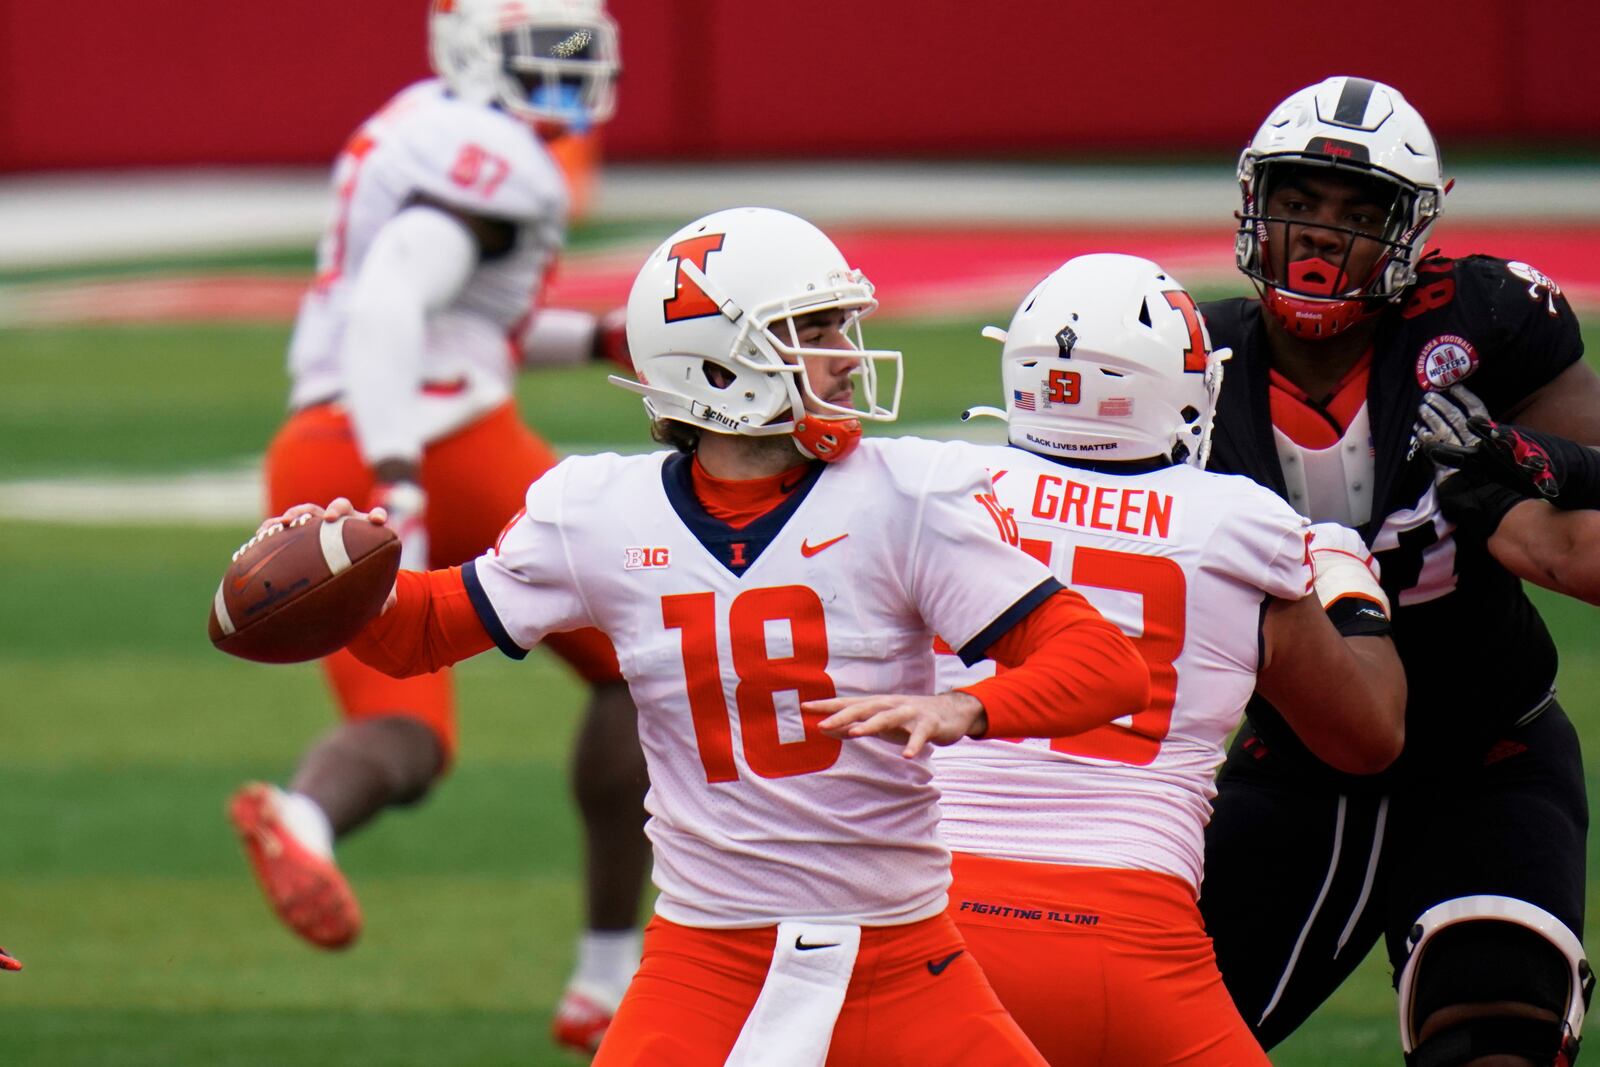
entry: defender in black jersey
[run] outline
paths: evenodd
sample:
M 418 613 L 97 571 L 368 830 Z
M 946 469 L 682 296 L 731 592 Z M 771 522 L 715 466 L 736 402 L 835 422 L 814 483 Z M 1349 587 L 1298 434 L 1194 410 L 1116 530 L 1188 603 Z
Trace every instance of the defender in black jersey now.
M 1600 443 L 1600 378 L 1584 365 L 1576 320 L 1556 283 L 1525 263 L 1478 256 L 1455 259 L 1421 253 L 1446 192 L 1434 140 L 1418 114 L 1394 89 L 1363 79 L 1339 77 L 1295 93 L 1273 112 L 1240 161 L 1244 205 L 1237 245 L 1239 264 L 1262 296 L 1201 305 L 1215 344 L 1234 349 L 1217 415 L 1210 470 L 1245 475 L 1273 489 L 1314 521 L 1337 521 L 1360 529 L 1380 562 L 1410 693 L 1405 754 L 1381 777 L 1352 779 L 1316 762 L 1259 696 L 1220 776 L 1201 903 L 1225 981 L 1248 1023 L 1269 1049 L 1306 1019 L 1384 936 L 1396 976 L 1403 1048 L 1412 1067 L 1492 1063 L 1569 1064 L 1575 1055 L 1592 977 L 1581 946 L 1587 809 L 1578 739 L 1553 694 L 1557 651 L 1538 613 L 1483 539 L 1461 534 L 1439 511 L 1434 467 L 1417 448 L 1413 427 L 1424 392 L 1464 382 L 1496 418 Z

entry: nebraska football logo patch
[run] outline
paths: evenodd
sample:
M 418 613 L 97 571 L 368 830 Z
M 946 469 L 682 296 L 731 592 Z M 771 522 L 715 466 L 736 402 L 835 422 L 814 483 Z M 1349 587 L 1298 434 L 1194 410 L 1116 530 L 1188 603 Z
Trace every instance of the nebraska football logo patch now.
M 1421 350 L 1415 367 L 1418 384 L 1424 389 L 1443 390 L 1471 375 L 1478 367 L 1478 356 L 1472 344 L 1460 336 L 1447 334 L 1435 338 L 1426 343 Z
M 630 570 L 667 568 L 670 564 L 670 550 L 665 547 L 625 547 L 624 569 Z

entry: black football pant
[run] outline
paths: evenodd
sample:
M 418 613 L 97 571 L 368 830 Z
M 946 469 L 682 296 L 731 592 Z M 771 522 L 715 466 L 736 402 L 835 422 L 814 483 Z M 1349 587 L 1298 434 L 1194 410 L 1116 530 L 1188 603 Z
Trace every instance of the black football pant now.
M 1388 793 L 1341 792 L 1337 784 L 1243 742 L 1252 735 L 1242 730 L 1219 777 L 1215 813 L 1207 832 L 1205 874 L 1200 904 L 1226 985 L 1257 1039 L 1269 1049 L 1294 1031 L 1343 981 L 1383 935 L 1396 975 L 1405 960 L 1405 937 L 1418 914 L 1447 899 L 1480 894 L 1504 895 L 1530 902 L 1554 914 L 1580 937 L 1583 930 L 1587 804 L 1577 735 L 1564 712 L 1554 702 L 1538 719 L 1507 732 L 1480 760 L 1453 773 L 1416 778 Z

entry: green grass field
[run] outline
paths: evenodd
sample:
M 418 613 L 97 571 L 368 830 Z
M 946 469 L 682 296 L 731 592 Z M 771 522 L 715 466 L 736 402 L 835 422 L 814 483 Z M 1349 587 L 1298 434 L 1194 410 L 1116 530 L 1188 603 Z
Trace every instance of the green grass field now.
M 249 525 L 96 527 L 0 522 L 0 941 L 25 960 L 27 971 L 0 977 L 0 1061 L 45 1065 L 574 1064 L 546 1044 L 549 1009 L 566 974 L 579 913 L 575 813 L 566 796 L 565 763 L 579 692 L 562 670 L 539 653 L 521 665 L 490 655 L 461 668 L 462 748 L 458 769 L 427 806 L 385 818 L 340 850 L 367 912 L 368 932 L 352 952 L 328 955 L 302 946 L 269 917 L 222 816 L 233 786 L 255 776 L 282 780 L 304 746 L 332 720 L 314 669 L 256 667 L 217 655 L 202 636 L 207 605 L 227 553 L 249 534 Z M 159 472 L 243 465 L 260 452 L 282 411 L 284 328 L 232 326 L 0 331 L 0 371 L 9 395 L 0 409 L 0 479 Z M 995 397 L 993 346 L 976 338 L 977 324 L 884 323 L 869 331 L 872 342 L 908 350 L 905 418 L 921 423 Z M 1398 1064 L 1386 963 L 1374 958 L 1273 1060 L 1285 1066 Z M 638 400 L 606 386 L 597 368 L 526 376 L 522 399 L 529 418 L 567 448 L 643 437 Z M 1591 750 L 1600 733 L 1600 671 L 1590 608 L 1541 596 L 1564 649 L 1563 696 Z

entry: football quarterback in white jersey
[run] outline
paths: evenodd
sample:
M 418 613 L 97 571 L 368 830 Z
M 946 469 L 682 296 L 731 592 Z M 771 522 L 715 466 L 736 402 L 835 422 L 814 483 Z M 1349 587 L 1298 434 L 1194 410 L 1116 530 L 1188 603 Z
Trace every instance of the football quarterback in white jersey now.
M 1008 419 L 1010 445 L 969 448 L 989 469 L 1020 549 L 1042 561 L 1132 637 L 1151 669 L 1151 702 L 1133 715 L 1069 737 L 969 739 L 935 754 L 945 839 L 956 855 L 950 910 L 1002 999 L 1050 1062 L 1163 1065 L 1267 1063 L 1221 984 L 1195 902 L 1202 880 L 1203 832 L 1224 747 L 1252 691 L 1260 687 L 1322 757 L 1354 773 L 1380 771 L 1401 749 L 1404 678 L 1387 634 L 1387 603 L 1360 537 L 1336 525 L 1311 526 L 1276 495 L 1244 478 L 1205 473 L 1209 431 L 1227 352 L 1214 351 L 1190 295 L 1157 265 L 1131 256 L 1100 254 L 1071 259 L 1027 295 L 1007 331 L 985 331 L 1001 341 L 1005 410 L 973 409 Z M 940 687 L 952 688 L 995 668 L 992 663 L 968 667 L 951 655 L 940 657 Z
M 1055 737 L 1100 725 L 1148 702 L 1149 674 L 1126 637 L 1038 563 L 1008 545 L 987 475 L 953 443 L 860 437 L 860 420 L 889 421 L 897 411 L 899 352 L 866 349 L 859 321 L 876 307 L 871 286 L 814 225 L 776 210 L 736 209 L 707 216 L 674 234 L 650 255 L 629 296 L 627 333 L 638 377 L 621 383 L 643 395 L 657 433 L 679 447 L 650 455 L 570 457 L 529 487 L 525 508 L 490 551 L 461 568 L 401 575 L 388 610 L 349 647 L 360 659 L 395 675 L 426 671 L 495 646 L 517 659 L 548 634 L 593 625 L 609 634 L 637 703 L 652 787 L 647 801 L 660 895 L 639 969 L 598 1052 L 599 1065 L 1042 1063 L 993 995 L 945 914 L 949 854 L 939 840 L 928 747 L 987 732 Z M 1013 667 L 1004 675 L 934 696 L 933 634 L 942 633 L 973 661 L 988 654 Z
M 620 330 L 602 331 L 592 314 L 535 308 L 539 290 L 564 237 L 568 195 L 547 145 L 611 117 L 618 60 L 617 28 L 598 0 L 434 0 L 428 27 L 435 78 L 408 87 L 360 126 L 341 154 L 333 171 L 334 214 L 318 248 L 318 273 L 302 303 L 290 348 L 291 415 L 269 449 L 266 474 L 270 509 L 337 496 L 384 506 L 403 543 L 403 564 L 413 570 L 464 562 L 485 549 L 518 506 L 527 484 L 556 462 L 555 453 L 520 422 L 512 399 L 518 364 L 568 362 L 621 351 Z M 339 653 L 324 665 L 346 721 L 308 752 L 287 791 L 255 783 L 238 792 L 229 810 L 268 899 L 290 928 L 323 948 L 348 946 L 361 928 L 361 911 L 332 857 L 332 842 L 390 806 L 417 800 L 449 766 L 456 740 L 449 674 L 396 682 Z M 592 1050 L 638 961 L 638 908 L 650 850 L 642 834 L 644 771 L 633 729 L 634 711 L 605 638 L 593 631 L 559 636 L 551 644 L 591 686 L 591 700 L 574 767 L 590 856 L 589 914 L 577 974 L 556 1016 L 556 1038 Z

